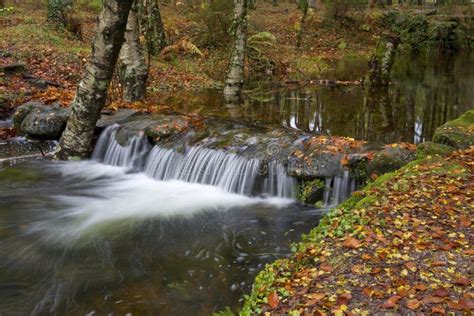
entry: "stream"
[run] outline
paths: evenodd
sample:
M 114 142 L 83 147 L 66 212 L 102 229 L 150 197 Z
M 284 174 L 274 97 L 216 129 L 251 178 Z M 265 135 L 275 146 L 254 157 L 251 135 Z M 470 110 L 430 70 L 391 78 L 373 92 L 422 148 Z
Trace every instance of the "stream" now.
M 118 144 L 113 137 L 118 127 L 106 128 L 98 141 L 92 159 L 87 161 L 54 162 L 41 159 L 17 164 L 0 170 L 0 316 L 33 315 L 209 315 L 227 308 L 237 310 L 258 272 L 267 263 L 290 255 L 291 244 L 317 225 L 324 212 L 345 199 L 357 188 L 349 172 L 325 180 L 324 206 L 318 209 L 295 202 L 297 184 L 278 163 L 268 164 L 264 174 L 261 169 L 262 161 L 217 150 L 191 147 L 182 152 L 150 145 L 145 138 L 136 137 L 125 147 Z M 212 90 L 196 93 L 178 93 L 162 101 L 178 112 L 226 117 L 260 124 L 301 130 L 309 133 L 345 136 L 380 143 L 401 141 L 417 143 L 430 139 L 436 127 L 474 107 L 473 56 L 461 54 L 450 58 L 402 58 L 395 64 L 393 84 L 379 95 L 367 96 L 361 87 L 307 86 L 298 90 L 257 84 L 250 87 L 250 96 L 241 108 L 227 108 L 218 93 Z M 350 60 L 336 64 L 334 70 L 323 76 L 343 80 L 358 80 L 366 71 L 366 62 Z M 5 143 L 0 158 L 5 160 L 14 145 Z

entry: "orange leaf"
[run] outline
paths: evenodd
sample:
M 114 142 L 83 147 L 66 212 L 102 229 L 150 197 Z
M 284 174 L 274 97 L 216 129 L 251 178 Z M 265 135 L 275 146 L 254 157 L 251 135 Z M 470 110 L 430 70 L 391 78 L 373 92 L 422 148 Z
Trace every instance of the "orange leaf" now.
M 464 215 L 461 215 L 460 218 L 460 226 L 465 227 L 469 227 L 471 224 L 471 220 L 468 216 Z
M 444 307 L 443 309 L 441 306 L 437 305 L 432 308 L 431 313 L 435 314 L 436 313 L 443 315 L 445 315 L 446 311 L 445 313 Z
M 352 237 L 347 237 L 343 244 L 344 247 L 349 248 L 355 249 L 360 247 L 361 246 L 361 242 L 358 240 Z
M 434 296 L 439 297 L 447 297 L 449 294 L 448 290 L 444 288 L 440 288 L 436 290 L 433 293 Z
M 273 292 L 268 295 L 267 299 L 269 306 L 273 309 L 277 307 L 279 303 L 279 298 L 277 293 L 275 292 Z
M 455 285 L 462 286 L 467 286 L 471 284 L 470 280 L 468 278 L 464 277 L 459 277 L 454 283 Z
M 421 303 L 419 300 L 415 299 L 409 299 L 408 301 L 407 299 L 407 304 L 406 304 L 409 309 L 415 310 L 419 308 L 421 304 Z
M 395 295 L 391 297 L 380 307 L 387 309 L 395 307 L 397 302 L 402 298 L 398 295 Z

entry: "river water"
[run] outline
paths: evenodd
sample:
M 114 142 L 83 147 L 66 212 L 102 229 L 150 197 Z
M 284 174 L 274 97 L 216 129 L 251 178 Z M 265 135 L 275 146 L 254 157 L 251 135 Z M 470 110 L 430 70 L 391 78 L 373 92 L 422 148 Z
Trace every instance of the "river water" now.
M 194 149 L 180 155 L 158 148 L 146 148 L 146 161 L 135 163 L 142 146 L 135 147 L 135 153 L 106 139 L 99 161 L 63 162 L 34 161 L 0 170 L 0 315 L 208 315 L 228 306 L 237 309 L 244 294 L 248 292 L 255 276 L 265 263 L 289 255 L 291 243 L 317 225 L 324 210 L 299 205 L 293 201 L 292 183 L 281 170 L 276 170 L 273 185 L 253 185 L 259 181 L 252 169 L 260 163 L 216 152 Z M 397 141 L 420 142 L 431 137 L 436 127 L 474 106 L 473 55 L 459 55 L 454 58 L 401 58 L 395 66 L 393 86 L 377 95 L 367 95 L 361 87 L 321 87 L 307 86 L 298 90 L 271 85 L 255 85 L 243 107 L 227 107 L 215 91 L 191 94 L 180 93 L 164 101 L 178 111 L 237 118 L 255 123 L 289 127 L 315 133 L 347 136 L 370 141 L 387 143 Z M 366 62 L 350 60 L 338 63 L 333 71 L 323 75 L 329 78 L 351 80 L 359 79 L 366 70 Z M 343 189 L 336 191 L 350 192 L 350 177 L 343 176 L 326 182 Z M 183 173 L 182 168 L 189 165 L 189 173 Z M 337 203 L 345 197 L 336 196 Z

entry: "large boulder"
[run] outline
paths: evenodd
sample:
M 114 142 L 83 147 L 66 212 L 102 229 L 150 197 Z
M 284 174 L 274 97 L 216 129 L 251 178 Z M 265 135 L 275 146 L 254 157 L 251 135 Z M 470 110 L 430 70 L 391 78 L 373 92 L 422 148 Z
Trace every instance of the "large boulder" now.
M 62 108 L 58 105 L 47 106 L 38 102 L 29 102 L 17 108 L 14 117 L 14 125 L 19 135 L 23 135 L 37 139 L 58 139 L 62 133 L 66 125 L 70 112 L 70 108 Z
M 466 149 L 474 145 L 474 110 L 470 110 L 458 118 L 454 120 L 448 122 L 443 125 L 437 129 L 433 137 L 433 142 L 446 145 L 453 147 L 457 149 Z
M 438 155 L 443 156 L 448 154 L 455 150 L 455 148 L 447 145 L 431 142 L 426 142 L 422 143 L 417 146 L 416 155 L 417 159 L 421 159 L 430 156 Z

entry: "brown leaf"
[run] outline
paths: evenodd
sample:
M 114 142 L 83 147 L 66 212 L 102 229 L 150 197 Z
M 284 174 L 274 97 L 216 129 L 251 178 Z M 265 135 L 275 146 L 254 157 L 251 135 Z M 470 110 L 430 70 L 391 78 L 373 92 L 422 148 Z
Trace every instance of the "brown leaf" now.
M 461 215 L 460 218 L 460 226 L 463 227 L 470 227 L 471 223 L 471 219 L 466 215 Z
M 462 299 L 457 303 L 465 310 L 474 310 L 474 301 L 469 299 Z
M 464 250 L 463 253 L 469 255 L 474 255 L 474 249 L 470 249 L 468 250 Z
M 361 242 L 357 239 L 352 237 L 349 237 L 344 241 L 343 246 L 347 248 L 356 249 L 360 247 L 361 246 Z
M 444 302 L 444 299 L 440 297 L 430 296 L 428 296 L 424 298 L 423 301 L 424 304 L 438 304 Z
M 433 267 L 441 266 L 445 266 L 446 264 L 445 262 L 441 261 L 433 261 L 430 265 Z
M 455 285 L 462 286 L 467 286 L 471 284 L 470 280 L 468 278 L 464 277 L 459 277 L 454 283 Z
M 331 272 L 333 271 L 333 267 L 329 264 L 327 263 L 323 263 L 320 265 L 320 269 L 326 272 Z
M 279 304 L 279 299 L 278 294 L 274 291 L 268 295 L 267 300 L 269 305 L 272 309 L 276 308 Z
M 351 301 L 352 297 L 351 293 L 344 293 L 340 295 L 339 295 L 336 302 L 336 306 L 347 305 Z
M 365 296 L 370 297 L 374 294 L 374 290 L 369 287 L 364 287 L 362 291 L 362 292 Z
M 437 289 L 433 292 L 433 296 L 439 297 L 443 297 L 443 298 L 448 296 L 449 295 L 449 291 L 447 289 L 443 288 L 439 288 Z
M 409 309 L 415 310 L 419 308 L 421 304 L 421 302 L 419 300 L 415 299 L 408 299 L 406 304 Z
M 445 315 L 446 311 L 445 313 L 444 307 L 443 309 L 442 307 L 438 305 L 433 307 L 432 308 L 431 313 L 433 314 L 437 313 L 438 314 Z
M 390 297 L 381 307 L 385 309 L 387 309 L 395 307 L 397 302 L 401 299 L 401 296 L 397 295 L 393 295 L 395 296 Z
M 421 284 L 417 284 L 412 288 L 419 291 L 424 291 L 428 289 L 428 287 L 424 284 L 423 284 L 419 283 Z

